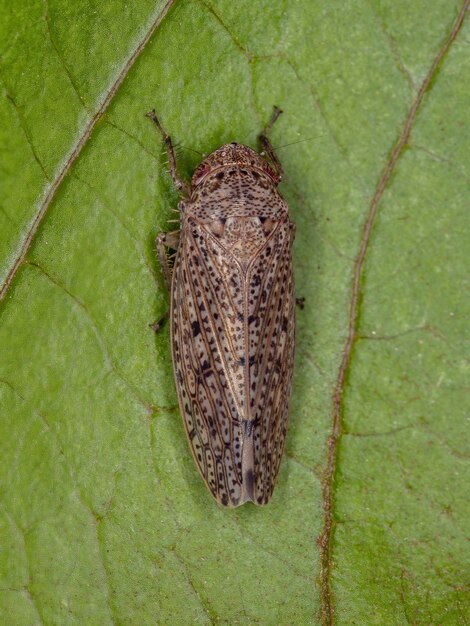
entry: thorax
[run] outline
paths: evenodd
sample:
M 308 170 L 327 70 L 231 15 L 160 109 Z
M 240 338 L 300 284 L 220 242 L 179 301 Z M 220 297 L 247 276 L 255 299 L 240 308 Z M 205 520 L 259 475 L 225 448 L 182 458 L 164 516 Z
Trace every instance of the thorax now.
M 182 219 L 183 235 L 196 229 L 204 231 L 228 253 L 243 266 L 247 266 L 250 261 L 265 244 L 279 224 L 288 221 L 288 209 L 274 182 L 254 168 L 247 167 L 239 168 L 231 166 L 214 172 L 205 179 L 193 192 L 189 201 L 185 203 Z

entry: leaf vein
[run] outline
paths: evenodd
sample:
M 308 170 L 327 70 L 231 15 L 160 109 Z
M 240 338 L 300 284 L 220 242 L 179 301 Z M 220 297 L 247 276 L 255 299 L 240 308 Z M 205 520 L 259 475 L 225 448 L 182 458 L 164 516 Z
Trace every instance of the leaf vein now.
M 332 566 L 331 559 L 332 537 L 334 529 L 334 502 L 333 491 L 337 462 L 338 443 L 343 433 L 342 417 L 343 399 L 347 375 L 350 365 L 353 346 L 357 338 L 357 324 L 364 264 L 379 203 L 410 137 L 414 120 L 434 77 L 440 65 L 458 34 L 463 24 L 470 0 L 465 0 L 459 13 L 448 35 L 435 56 L 407 114 L 401 133 L 393 147 L 368 208 L 353 272 L 347 334 L 332 398 L 332 425 L 327 447 L 327 459 L 323 477 L 322 497 L 324 514 L 323 530 L 318 540 L 321 566 L 320 571 L 320 584 L 322 608 L 322 626 L 332 626 L 334 622 L 334 609 L 331 585 L 331 574 Z
M 6 91 L 6 97 L 12 105 L 18 118 L 20 125 L 28 144 L 30 147 L 34 159 L 38 165 L 47 181 L 51 180 L 49 175 L 44 165 L 40 159 L 33 142 L 31 134 L 20 108 L 13 97 L 8 91 L 4 82 L 3 84 Z
M 89 119 L 81 134 L 56 174 L 45 191 L 45 195 L 28 227 L 24 238 L 20 245 L 16 256 L 0 288 L 0 302 L 4 299 L 10 285 L 23 263 L 37 231 L 62 182 L 77 159 L 92 133 L 98 121 L 102 118 L 122 83 L 158 27 L 161 23 L 176 0 L 167 0 L 164 6 L 153 19 L 132 53 L 122 67 L 117 76 L 106 92 L 94 115 Z
M 208 599 L 203 596 L 198 588 L 196 587 L 187 564 L 175 548 L 171 548 L 171 552 L 175 557 L 182 567 L 184 575 L 188 583 L 188 584 L 210 622 L 211 625 L 215 625 L 220 623 L 220 619 L 219 617 L 212 607 Z
M 150 402 L 146 401 L 143 397 L 141 391 L 137 388 L 129 381 L 122 374 L 112 358 L 111 353 L 102 334 L 100 329 L 83 302 L 63 285 L 55 277 L 50 274 L 41 266 L 36 262 L 28 261 L 27 265 L 36 269 L 48 279 L 54 285 L 65 292 L 85 314 L 89 322 L 98 343 L 100 347 L 105 361 L 108 366 L 109 370 L 113 372 L 124 384 L 130 391 L 135 400 L 145 408 L 148 414 L 152 413 L 154 409 Z
M 48 0 L 44 0 L 45 9 L 46 11 L 45 18 L 49 39 L 54 50 L 60 62 L 71 85 L 73 90 L 86 111 L 89 111 L 84 98 L 80 92 L 73 76 L 65 60 L 64 56 L 60 50 L 55 40 L 52 32 L 51 23 L 49 2 Z
M 346 149 L 341 143 L 335 131 L 332 126 L 321 101 L 313 86 L 304 79 L 302 77 L 298 68 L 294 62 L 283 54 L 279 55 L 291 69 L 298 81 L 303 85 L 305 85 L 309 93 L 315 109 L 317 110 L 337 150 L 346 164 L 348 165 L 352 173 L 362 188 L 366 189 L 366 186 L 361 176 L 357 173 L 350 160 Z

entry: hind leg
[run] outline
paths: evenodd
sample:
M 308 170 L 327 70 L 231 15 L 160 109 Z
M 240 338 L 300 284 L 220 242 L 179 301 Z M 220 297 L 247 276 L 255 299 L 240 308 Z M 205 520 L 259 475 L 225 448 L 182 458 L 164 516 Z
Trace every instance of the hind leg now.
M 177 231 L 163 232 L 158 235 L 156 239 L 156 245 L 160 264 L 165 280 L 168 289 L 170 290 L 171 286 L 171 282 L 172 270 L 170 262 L 170 257 L 167 250 L 177 250 L 179 245 L 180 231 L 176 230 Z
M 158 256 L 160 264 L 168 290 L 172 289 L 171 288 L 172 267 L 170 261 L 168 250 L 177 250 L 179 245 L 180 230 L 169 232 L 163 232 L 158 235 L 156 239 L 156 244 Z M 158 320 L 149 326 L 156 332 L 161 328 L 169 316 L 169 310 L 167 310 L 165 314 Z

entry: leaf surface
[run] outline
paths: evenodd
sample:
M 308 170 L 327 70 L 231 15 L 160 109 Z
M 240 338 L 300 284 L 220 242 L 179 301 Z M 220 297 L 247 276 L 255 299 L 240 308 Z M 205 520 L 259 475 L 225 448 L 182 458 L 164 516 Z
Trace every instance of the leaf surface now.
M 2 1 L 1 138 L 0 276 L 3 287 L 0 314 L 0 531 L 3 554 L 0 564 L 0 622 L 17 626 L 36 624 L 126 625 L 159 624 L 310 624 L 465 625 L 470 609 L 468 390 L 469 384 L 468 141 L 469 27 L 462 2 L 438 0 L 430 3 L 367 1 L 353 3 L 212 1 L 67 3 L 62 0 L 17 4 Z M 298 229 L 294 252 L 298 295 L 306 297 L 306 308 L 298 313 L 295 384 L 286 455 L 272 502 L 265 508 L 218 509 L 199 478 L 184 435 L 173 381 L 167 328 L 155 336 L 148 324 L 163 315 L 169 302 L 153 246 L 156 233 L 167 229 L 179 196 L 173 191 L 161 140 L 144 114 L 154 106 L 178 146 L 180 169 L 188 178 L 204 154 L 234 139 L 253 146 L 275 103 L 285 111 L 271 133 L 287 175 L 282 187 Z M 340 399 L 335 432 L 335 388 Z

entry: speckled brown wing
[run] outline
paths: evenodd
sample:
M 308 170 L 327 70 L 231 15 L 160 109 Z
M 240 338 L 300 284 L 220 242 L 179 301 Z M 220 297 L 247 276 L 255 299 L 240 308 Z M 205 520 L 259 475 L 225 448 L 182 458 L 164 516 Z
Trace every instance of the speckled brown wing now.
M 224 506 L 237 506 L 248 500 L 264 505 L 270 498 L 278 472 L 286 435 L 293 363 L 294 337 L 294 294 L 291 257 L 292 226 L 287 218 L 263 228 L 263 218 L 252 217 L 202 223 L 190 217 L 185 223 L 175 264 L 172 285 L 172 352 L 180 405 L 190 445 L 198 468 L 212 494 Z M 244 237 L 230 231 L 232 227 L 244 231 Z M 245 242 L 241 247 L 232 242 Z
M 294 358 L 295 330 L 295 295 L 292 266 L 291 247 L 293 236 L 293 225 L 287 221 L 277 227 L 268 243 L 252 263 L 248 277 L 249 283 L 249 292 L 257 294 L 249 308 L 249 336 L 251 372 L 250 402 L 252 425 L 254 475 L 253 501 L 259 504 L 266 504 L 271 497 L 279 470 L 286 438 L 291 395 Z

